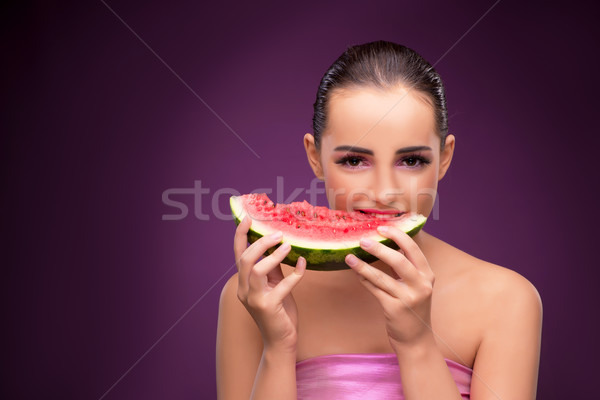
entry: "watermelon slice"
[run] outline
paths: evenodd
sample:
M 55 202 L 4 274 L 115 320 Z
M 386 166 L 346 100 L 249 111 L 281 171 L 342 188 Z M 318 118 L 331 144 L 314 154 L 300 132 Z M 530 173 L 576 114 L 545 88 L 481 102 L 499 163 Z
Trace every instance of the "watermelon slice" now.
M 349 268 L 344 261 L 346 255 L 352 253 L 366 262 L 377 261 L 376 257 L 360 248 L 359 244 L 360 238 L 367 237 L 396 249 L 398 248 L 395 242 L 378 234 L 376 230 L 379 225 L 395 226 L 413 237 L 422 228 L 427 218 L 417 213 L 405 213 L 399 216 L 387 216 L 358 212 L 348 212 L 310 205 L 307 201 L 287 204 L 274 204 L 265 193 L 230 197 L 230 206 L 237 225 L 248 214 L 253 220 L 247 239 L 252 243 L 262 237 L 278 231 L 283 231 L 282 242 L 290 242 L 291 250 L 283 262 L 294 267 L 299 256 L 306 258 L 308 270 L 340 270 Z M 272 253 L 277 246 L 267 250 L 267 254 Z

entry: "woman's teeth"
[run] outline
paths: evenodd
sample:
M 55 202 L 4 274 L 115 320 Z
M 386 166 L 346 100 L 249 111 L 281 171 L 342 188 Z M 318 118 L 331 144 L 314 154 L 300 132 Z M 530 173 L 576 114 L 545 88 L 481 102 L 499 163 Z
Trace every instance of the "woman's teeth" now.
M 391 213 L 382 214 L 384 213 L 373 213 L 360 210 L 358 210 L 362 213 L 366 215 L 373 216 L 379 219 L 386 219 L 395 218 L 400 216 L 405 213 L 402 212 L 393 214 Z
M 386 219 L 393 218 L 397 217 L 401 215 L 401 213 L 393 214 L 383 214 L 369 213 L 369 215 L 372 215 L 380 219 Z

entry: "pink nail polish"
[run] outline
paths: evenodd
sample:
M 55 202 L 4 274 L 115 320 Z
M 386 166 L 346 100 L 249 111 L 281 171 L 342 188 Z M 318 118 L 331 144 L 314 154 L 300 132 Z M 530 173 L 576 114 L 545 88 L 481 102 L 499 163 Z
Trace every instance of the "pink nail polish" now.
M 357 265 L 358 261 L 358 259 L 353 255 L 348 255 L 346 258 L 346 263 L 347 261 L 348 265 L 353 266 Z
M 369 248 L 373 246 L 374 242 L 373 240 L 365 238 L 364 238 L 360 240 L 360 245 L 364 248 Z

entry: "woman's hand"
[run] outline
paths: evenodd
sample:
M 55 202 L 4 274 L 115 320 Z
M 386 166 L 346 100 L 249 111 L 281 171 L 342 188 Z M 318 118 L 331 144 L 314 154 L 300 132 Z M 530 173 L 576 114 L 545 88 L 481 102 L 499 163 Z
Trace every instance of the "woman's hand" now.
M 392 239 L 399 247 L 401 251 L 392 249 L 380 243 L 370 240 L 361 239 L 361 247 L 366 251 L 374 255 L 389 266 L 398 277 L 393 277 L 359 259 L 351 254 L 346 257 L 346 263 L 359 275 L 361 283 L 377 298 L 383 308 L 387 323 L 386 328 L 392 347 L 397 351 L 408 346 L 424 343 L 433 343 L 433 333 L 431 329 L 431 303 L 434 280 L 434 275 L 424 255 L 416 243 L 405 233 L 394 227 L 380 227 L 379 232 L 384 237 Z
M 273 349 L 291 352 L 296 350 L 297 338 L 297 309 L 291 291 L 301 279 L 305 271 L 306 263 L 305 258 L 300 258 L 293 273 L 284 278 L 280 264 L 290 251 L 290 244 L 284 243 L 270 255 L 258 261 L 266 251 L 280 242 L 282 237 L 281 231 L 269 236 L 262 237 L 247 248 L 247 235 L 252 220 L 248 216 L 237 226 L 234 242 L 234 249 L 239 279 L 237 295 L 256 323 L 262 335 L 265 349 Z

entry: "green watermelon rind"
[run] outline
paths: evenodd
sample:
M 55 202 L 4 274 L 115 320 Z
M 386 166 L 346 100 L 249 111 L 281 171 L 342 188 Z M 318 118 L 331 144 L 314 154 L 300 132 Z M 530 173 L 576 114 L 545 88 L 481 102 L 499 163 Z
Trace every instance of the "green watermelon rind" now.
M 291 250 L 282 262 L 288 265 L 295 266 L 300 255 L 305 258 L 307 263 L 307 269 L 321 271 L 332 271 L 350 269 L 345 262 L 345 257 L 349 254 L 354 254 L 360 259 L 368 263 L 376 262 L 378 258 L 364 250 L 359 246 L 340 249 L 328 249 L 310 248 L 298 246 L 290 241 Z M 250 227 L 248 234 L 248 242 L 253 243 L 264 236 Z M 413 237 L 421 230 L 427 219 L 423 220 L 406 232 L 409 236 Z M 379 242 L 393 249 L 397 249 L 400 247 L 391 239 L 384 238 L 383 240 L 379 240 Z M 235 212 L 233 205 L 233 196 L 230 203 L 232 207 L 232 213 L 237 226 L 241 221 L 239 217 Z M 272 254 L 281 243 L 265 251 L 265 255 Z

